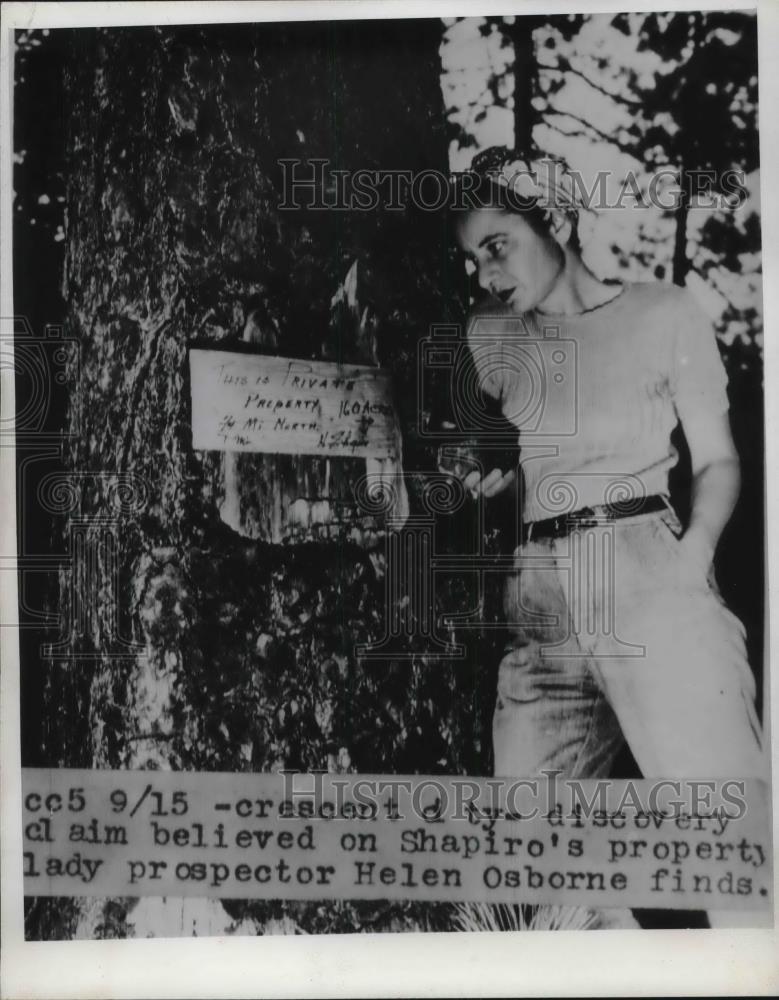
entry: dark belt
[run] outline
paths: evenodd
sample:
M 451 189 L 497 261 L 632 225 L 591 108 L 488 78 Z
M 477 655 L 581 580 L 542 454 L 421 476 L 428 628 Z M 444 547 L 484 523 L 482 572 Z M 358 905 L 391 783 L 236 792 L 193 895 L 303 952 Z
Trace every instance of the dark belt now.
M 612 504 L 606 504 L 593 507 L 587 507 L 551 518 L 523 524 L 522 543 L 542 538 L 557 538 L 565 536 L 575 529 L 595 527 L 627 517 L 633 517 L 672 509 L 668 500 L 659 494 L 644 498 L 630 499 Z

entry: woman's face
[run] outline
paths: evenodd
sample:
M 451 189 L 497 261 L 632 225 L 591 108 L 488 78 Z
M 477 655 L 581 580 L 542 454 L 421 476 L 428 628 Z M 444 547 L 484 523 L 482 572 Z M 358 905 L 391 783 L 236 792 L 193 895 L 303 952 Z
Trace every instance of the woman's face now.
M 478 208 L 468 212 L 459 227 L 458 236 L 461 247 L 477 266 L 479 284 L 512 308 L 513 312 L 522 313 L 539 306 L 551 293 L 565 265 L 565 257 L 561 248 L 552 236 L 542 236 L 520 215 L 497 208 Z

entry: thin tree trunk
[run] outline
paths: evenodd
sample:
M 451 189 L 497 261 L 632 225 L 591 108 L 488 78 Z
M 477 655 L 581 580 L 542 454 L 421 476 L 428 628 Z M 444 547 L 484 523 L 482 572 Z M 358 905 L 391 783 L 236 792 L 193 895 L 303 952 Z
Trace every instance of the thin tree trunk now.
M 516 16 L 513 23 L 507 28 L 514 50 L 514 134 L 516 148 L 525 152 L 534 149 L 533 136 L 534 127 L 540 122 L 540 117 L 532 102 L 537 93 L 538 81 L 538 69 L 535 51 L 533 32 L 542 22 L 543 18 L 528 16 Z
M 690 263 L 687 253 L 687 228 L 689 212 L 689 200 L 686 189 L 686 181 L 684 168 L 682 168 L 679 175 L 680 189 L 679 203 L 674 213 L 675 223 L 674 248 L 672 262 L 672 281 L 679 286 L 684 286 L 686 277 L 690 267 Z

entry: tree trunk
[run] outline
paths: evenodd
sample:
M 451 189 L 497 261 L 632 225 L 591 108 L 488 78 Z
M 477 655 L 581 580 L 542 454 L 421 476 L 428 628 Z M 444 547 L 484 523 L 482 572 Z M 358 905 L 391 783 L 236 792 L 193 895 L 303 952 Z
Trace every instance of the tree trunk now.
M 672 279 L 675 284 L 683 287 L 690 267 L 690 262 L 687 253 L 687 227 L 689 212 L 689 200 L 686 189 L 685 169 L 681 168 L 679 176 L 680 191 L 679 202 L 674 213 L 675 224 L 674 245 L 672 264 Z
M 513 23 L 507 27 L 514 51 L 514 135 L 516 148 L 522 151 L 530 151 L 534 150 L 533 132 L 535 127 L 540 121 L 540 116 L 532 102 L 537 93 L 538 79 L 538 68 L 536 59 L 533 32 L 543 22 L 543 18 L 528 16 L 516 16 Z
M 192 451 L 187 357 L 192 344 L 229 349 L 241 339 L 250 312 L 274 326 L 280 355 L 317 358 L 341 349 L 347 332 L 330 326 L 330 300 L 356 257 L 367 275 L 367 300 L 375 316 L 376 358 L 394 372 L 412 504 L 419 505 L 432 452 L 418 434 L 417 344 L 432 324 L 457 316 L 458 289 L 448 283 L 447 237 L 439 214 L 413 210 L 282 212 L 278 159 L 327 157 L 334 169 L 448 170 L 437 53 L 441 27 L 432 21 L 158 29 L 140 28 L 74 32 L 66 82 L 70 116 L 65 293 L 69 330 L 80 345 L 79 365 L 70 372 L 72 393 L 64 460 L 65 528 L 77 565 L 59 580 L 64 629 L 52 645 L 47 697 L 52 724 L 45 738 L 48 761 L 63 766 L 220 770 L 353 769 L 368 772 L 484 772 L 481 700 L 489 700 L 490 676 L 461 661 L 427 660 L 425 636 L 406 636 L 400 658 L 361 662 L 354 645 L 381 640 L 388 613 L 380 560 L 353 543 L 272 544 L 235 533 L 219 517 L 225 494 L 222 454 Z M 443 599 L 461 610 L 472 598 L 458 581 L 442 585 Z

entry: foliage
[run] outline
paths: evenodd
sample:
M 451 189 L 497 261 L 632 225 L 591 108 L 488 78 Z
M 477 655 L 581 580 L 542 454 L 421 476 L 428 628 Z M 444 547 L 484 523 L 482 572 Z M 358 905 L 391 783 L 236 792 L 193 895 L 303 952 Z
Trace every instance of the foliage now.
M 726 170 L 740 170 L 749 177 L 758 167 L 756 20 L 752 12 L 635 13 L 612 16 L 461 19 L 448 25 L 443 50 L 445 65 L 444 82 L 454 161 L 460 166 L 467 162 L 463 152 L 496 142 L 507 144 L 530 133 L 536 146 L 564 156 L 589 179 L 601 168 L 611 172 L 609 195 L 613 204 L 621 195 L 622 212 L 603 211 L 594 219 L 585 219 L 587 260 L 603 276 L 623 275 L 631 280 L 670 279 L 682 283 L 691 267 L 706 279 L 712 302 L 752 297 L 755 314 L 733 316 L 723 304 L 718 307 L 717 329 L 726 344 L 735 336 L 760 347 L 760 318 L 759 289 L 759 220 L 753 198 L 742 208 L 713 211 L 682 204 L 675 210 L 650 209 L 623 193 L 625 179 L 631 171 L 638 179 L 638 197 L 647 203 L 651 174 L 669 166 L 678 171 L 710 171 L 696 182 L 703 197 L 722 192 Z M 516 95 L 514 83 L 518 68 L 514 53 L 522 52 L 526 86 Z M 484 40 L 478 46 L 466 31 L 476 22 Z M 473 77 L 482 81 L 467 88 L 458 81 Z
M 548 931 L 555 930 L 584 930 L 593 929 L 597 924 L 597 917 L 593 912 L 581 907 L 573 907 L 544 905 L 536 907 L 504 904 L 486 904 L 466 903 L 456 905 L 454 921 L 455 926 L 466 931 L 512 932 L 534 930 Z

